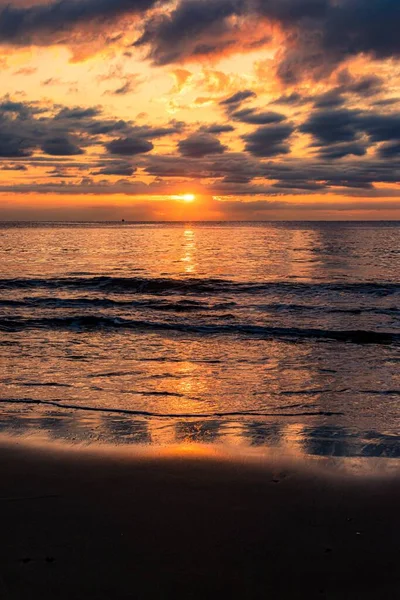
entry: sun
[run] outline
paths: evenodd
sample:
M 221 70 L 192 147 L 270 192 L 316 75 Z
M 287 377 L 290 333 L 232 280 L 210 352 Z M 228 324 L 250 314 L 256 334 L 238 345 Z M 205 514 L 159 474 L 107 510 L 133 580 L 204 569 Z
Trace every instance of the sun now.
M 172 196 L 172 199 L 175 200 L 187 203 L 189 203 L 193 202 L 196 198 L 197 197 L 193 194 L 191 193 L 188 193 L 184 194 L 176 195 Z
M 184 202 L 188 202 L 189 203 L 194 201 L 195 199 L 195 195 L 190 193 L 186 194 L 183 194 L 181 197 L 181 198 Z

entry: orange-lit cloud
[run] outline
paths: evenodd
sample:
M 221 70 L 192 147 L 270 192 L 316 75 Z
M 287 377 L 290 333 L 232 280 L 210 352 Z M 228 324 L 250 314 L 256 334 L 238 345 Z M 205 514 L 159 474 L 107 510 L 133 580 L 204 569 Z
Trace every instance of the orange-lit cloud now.
M 395 0 L 270 0 L 184 0 L 170 1 L 140 0 L 0 1 L 0 56 L 3 96 L 0 100 L 0 218 L 63 216 L 94 218 L 118 217 L 122 206 L 129 219 L 222 218 L 349 218 L 394 218 L 400 196 L 399 38 L 396 25 L 399 21 L 399 3 Z M 170 198 L 194 193 L 197 199 L 188 206 Z

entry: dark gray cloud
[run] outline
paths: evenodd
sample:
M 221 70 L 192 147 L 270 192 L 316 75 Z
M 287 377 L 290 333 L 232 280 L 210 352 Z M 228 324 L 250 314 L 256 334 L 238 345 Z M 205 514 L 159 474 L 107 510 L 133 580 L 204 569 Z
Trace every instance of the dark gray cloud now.
M 0 8 L 0 42 L 20 45 L 41 44 L 50 41 L 59 41 L 63 43 L 68 43 L 68 39 L 62 35 L 77 26 L 96 22 L 103 25 L 115 18 L 128 14 L 143 13 L 155 5 L 158 0 L 58 0 L 58 1 L 38 3 L 30 6 L 13 6 L 12 1 Z
M 327 159 L 339 159 L 343 158 L 347 156 L 362 156 L 366 154 L 368 148 L 367 144 L 364 144 L 360 142 L 351 142 L 349 143 L 345 143 L 333 144 L 320 148 L 320 157 Z
M 245 143 L 245 149 L 251 154 L 258 157 L 272 157 L 281 154 L 288 154 L 290 151 L 290 146 L 288 141 L 294 130 L 294 126 L 289 123 L 285 124 L 276 124 L 260 127 L 253 132 L 243 136 Z
M 355 77 L 346 70 L 339 72 L 338 78 L 340 85 L 339 89 L 340 89 L 342 93 L 353 93 L 363 97 L 370 97 L 381 92 L 384 85 L 384 80 L 380 77 L 373 75 Z
M 335 108 L 313 109 L 299 126 L 278 117 L 242 137 L 246 152 L 230 152 L 215 134 L 232 131 L 231 123 L 208 125 L 183 138 L 178 137 L 177 152 L 159 155 L 150 152 L 153 148 L 152 140 L 182 133 L 187 128 L 183 122 L 173 121 L 158 126 L 138 125 L 131 121 L 108 118 L 97 108 L 52 106 L 44 108 L 34 103 L 17 102 L 5 97 L 0 103 L 0 157 L 5 169 L 43 166 L 49 168 L 48 176 L 56 180 L 66 179 L 64 193 L 75 193 L 77 184 L 82 193 L 104 193 L 109 176 L 121 178 L 115 185 L 118 190 L 140 189 L 144 194 L 148 188 L 140 180 L 140 174 L 132 177 L 138 168 L 154 178 L 159 191 L 182 185 L 180 181 L 197 180 L 197 186 L 211 194 L 234 194 L 238 195 L 309 194 L 321 192 L 374 195 L 394 195 L 396 190 L 393 186 L 400 180 L 400 117 L 392 108 L 377 110 Z M 292 135 L 296 132 L 311 135 L 311 153 L 307 159 L 289 155 Z M 266 111 L 233 109 L 226 114 L 230 120 L 236 112 L 241 119 L 254 115 L 272 115 Z M 58 181 L 42 189 L 54 190 Z M 83 160 L 75 158 L 90 148 Z M 374 187 L 378 183 L 388 184 L 385 189 Z M 13 191 L 28 189 L 23 186 Z
M 400 3 L 396 0 L 324 0 L 305 2 L 299 0 L 269 1 L 259 0 L 258 5 L 261 14 L 278 21 L 289 34 L 286 48 L 277 73 L 288 83 L 296 81 L 308 72 L 318 78 L 326 75 L 341 62 L 352 56 L 367 54 L 375 58 L 386 58 L 400 55 L 400 40 L 397 33 L 400 20 Z
M 106 118 L 98 107 L 65 107 L 58 105 L 44 108 L 32 103 L 15 102 L 5 97 L 0 103 L 0 157 L 16 158 L 31 157 L 37 150 L 52 156 L 71 156 L 82 154 L 86 147 L 104 145 L 109 153 L 124 156 L 128 156 L 148 152 L 154 147 L 151 140 L 181 133 L 186 125 L 182 122 L 174 120 L 160 126 L 136 125 L 135 122 Z
M 398 33 L 400 18 L 400 4 L 397 0 L 179 0 L 173 9 L 164 13 L 149 10 L 159 5 L 158 0 L 58 0 L 19 4 L 14 0 L 0 4 L 0 43 L 21 45 L 80 42 L 87 43 L 85 36 L 71 36 L 70 31 L 94 23 L 98 31 L 110 29 L 109 41 L 121 40 L 121 34 L 116 35 L 113 30 L 115 18 L 138 14 L 144 15 L 142 31 L 134 46 L 147 46 L 151 60 L 157 64 L 179 63 L 188 59 L 196 60 L 223 52 L 236 52 L 261 46 L 270 40 L 268 30 L 260 38 L 249 36 L 249 25 L 256 20 L 261 28 L 263 22 L 280 25 L 286 37 L 283 50 L 279 54 L 278 75 L 289 84 L 306 76 L 322 78 L 331 72 L 336 66 L 350 57 L 362 54 L 375 58 L 399 57 L 400 53 L 400 37 Z M 353 88 L 353 92 L 362 95 L 374 94 L 377 81 L 370 77 Z M 124 83 L 113 92 L 119 94 L 127 93 L 129 85 Z M 166 0 L 161 4 L 173 7 L 173 2 Z
M 2 132 L 2 124 L 0 121 L 0 157 L 12 158 L 21 157 L 27 157 L 31 155 L 36 145 L 33 139 L 26 138 L 15 132 L 4 130 Z
M 304 97 L 303 95 L 298 92 L 292 92 L 292 93 L 279 96 L 278 98 L 271 102 L 271 104 L 285 105 L 290 106 L 296 106 L 304 104 L 305 102 L 309 102 L 310 100 L 308 96 Z
M 63 107 L 54 118 L 57 120 L 70 119 L 79 120 L 96 117 L 101 114 L 101 109 L 94 107 L 83 108 L 78 106 L 76 107 Z
M 311 134 L 318 145 L 333 144 L 344 142 L 353 142 L 357 138 L 359 133 L 358 120 L 359 112 L 346 109 L 340 109 L 336 110 L 318 110 L 312 113 L 305 123 L 300 128 L 301 133 Z
M 180 153 L 184 156 L 194 158 L 201 158 L 210 154 L 221 154 L 225 151 L 226 147 L 222 145 L 218 138 L 210 134 L 201 132 L 197 132 L 178 142 L 178 146 Z
M 346 105 L 351 101 L 364 100 L 369 99 L 383 92 L 385 88 L 385 79 L 374 75 L 362 76 L 356 76 L 351 74 L 346 68 L 338 73 L 337 79 L 338 83 L 334 86 L 319 94 L 301 93 L 297 91 L 279 96 L 278 98 L 269 103 L 272 105 L 277 105 L 300 106 L 308 104 L 313 104 L 315 108 L 338 108 Z M 381 100 L 375 100 L 375 104 L 388 105 L 396 103 L 399 99 L 385 99 Z
M 56 167 L 51 170 L 47 172 L 47 176 L 54 179 L 70 179 L 76 176 L 72 173 L 71 173 L 69 169 L 64 167 Z
M 400 156 L 400 141 L 396 141 L 396 142 L 387 143 L 382 145 L 379 149 L 379 154 L 381 158 L 386 159 L 399 158 Z
M 4 171 L 26 171 L 27 169 L 26 165 L 22 164 L 14 163 L 10 163 L 8 164 L 0 164 L 0 169 Z
M 118 162 L 112 162 L 101 164 L 99 170 L 91 171 L 90 175 L 107 175 L 127 177 L 131 177 L 136 171 L 136 167 L 130 163 L 122 161 Z
M 51 156 L 75 156 L 83 153 L 87 147 L 104 146 L 109 154 L 129 156 L 148 152 L 154 148 L 151 140 L 170 136 L 183 132 L 186 126 L 184 122 L 173 120 L 159 126 L 147 125 L 138 125 L 131 121 L 105 117 L 99 107 L 67 107 L 58 105 L 43 107 L 31 102 L 16 102 L 5 96 L 0 102 L 0 158 L 28 158 L 38 151 Z
M 119 138 L 106 143 L 105 147 L 110 154 L 124 156 L 133 156 L 139 154 L 147 153 L 153 149 L 153 144 L 147 140 L 137 137 L 128 137 L 126 138 Z
M 381 155 L 392 156 L 396 154 L 392 147 L 396 148 L 396 142 L 400 142 L 400 115 L 396 113 L 382 114 L 371 111 L 351 110 L 344 108 L 338 109 L 325 109 L 315 110 L 299 128 L 302 133 L 310 134 L 313 139 L 313 145 L 319 147 L 321 155 L 326 158 L 341 158 L 348 155 L 362 156 L 368 148 L 380 142 L 393 142 L 386 146 L 382 146 L 379 151 Z
M 346 100 L 340 88 L 335 88 L 314 97 L 314 108 L 335 108 L 345 104 Z
M 344 165 L 342 161 L 334 161 L 329 157 L 305 158 L 301 159 L 289 157 L 284 160 L 265 160 L 248 154 L 226 152 L 220 155 L 212 155 L 201 158 L 179 157 L 155 154 L 141 158 L 141 165 L 148 174 L 163 180 L 191 178 L 204 181 L 212 180 L 211 193 L 226 193 L 238 195 L 267 194 L 313 193 L 318 191 L 333 192 L 345 189 L 347 194 L 359 194 L 361 189 L 365 195 L 383 195 L 384 191 L 374 189 L 374 183 L 396 184 L 400 179 L 400 164 L 398 160 L 391 161 L 375 159 L 362 155 L 362 148 L 335 145 L 330 151 L 347 155 L 353 152 L 353 158 Z M 272 181 L 277 182 L 272 185 L 268 182 Z M 394 194 L 393 190 L 387 193 Z
M 280 113 L 272 111 L 259 111 L 255 109 L 250 108 L 248 109 L 242 109 L 231 113 L 231 117 L 235 120 L 243 123 L 257 125 L 265 125 L 275 123 L 279 123 L 286 120 L 286 116 Z
M 22 102 L 17 102 L 13 101 L 6 97 L 0 103 L 0 114 L 2 113 L 8 117 L 8 113 L 15 113 L 21 118 L 25 118 L 37 111 L 36 111 L 32 105 L 28 105 Z
M 310 72 L 316 77 L 323 76 L 348 57 L 364 53 L 377 58 L 385 58 L 400 55 L 400 37 L 398 33 L 400 18 L 400 3 L 396 0 L 186 0 L 180 0 L 175 10 L 161 17 L 150 18 L 144 26 L 144 32 L 135 44 L 149 46 L 149 55 L 155 64 L 164 64 L 199 58 L 202 46 L 215 53 L 223 51 L 230 47 L 233 52 L 244 48 L 240 28 L 232 17 L 261 17 L 272 23 L 278 23 L 287 34 L 286 49 L 282 55 L 278 70 L 280 77 L 287 82 L 293 82 Z
M 400 97 L 396 98 L 384 98 L 373 102 L 373 107 L 391 107 L 395 105 L 400 103 Z
M 232 178 L 235 176 L 248 180 L 259 176 L 263 176 L 265 169 L 256 159 L 243 153 L 237 153 L 227 152 L 222 154 L 210 155 L 202 159 L 182 156 L 177 157 L 168 155 L 153 155 L 146 157 L 143 167 L 148 174 L 158 177 L 171 178 L 175 178 L 188 177 L 194 179 L 199 179 Z
M 56 156 L 71 156 L 76 155 L 83 154 L 83 150 L 75 143 L 71 139 L 66 136 L 60 136 L 58 137 L 54 137 L 48 138 L 44 140 L 41 146 L 41 150 L 46 154 Z
M 251 90 L 243 90 L 239 91 L 225 99 L 221 101 L 219 105 L 229 107 L 233 106 L 235 108 L 241 103 L 249 98 L 256 97 L 256 93 Z
M 372 141 L 379 142 L 383 142 L 391 140 L 400 140 L 400 113 L 388 114 L 381 114 L 369 112 L 361 114 L 358 120 L 359 125 L 370 137 Z
M 185 130 L 185 123 L 181 121 L 172 120 L 165 126 L 136 126 L 130 125 L 130 130 L 132 134 L 136 136 L 141 137 L 148 139 L 155 139 L 181 133 Z
M 135 46 L 150 46 L 150 56 L 154 63 L 161 65 L 180 61 L 189 56 L 198 58 L 202 55 L 207 56 L 222 50 L 228 46 L 234 44 L 234 40 L 226 40 L 223 35 L 230 30 L 229 19 L 244 12 L 246 8 L 246 2 L 242 0 L 182 0 L 170 15 L 158 15 L 152 17 L 145 23 L 143 33 L 135 43 Z
M 367 76 L 355 77 L 345 70 L 338 74 L 339 85 L 330 89 L 322 94 L 315 96 L 309 96 L 304 98 L 304 100 L 313 101 L 315 108 L 336 108 L 346 104 L 350 96 L 355 96 L 359 98 L 366 99 L 376 95 L 382 92 L 384 88 L 384 80 L 377 76 Z
M 215 134 L 217 134 L 216 135 L 224 133 L 229 133 L 235 131 L 235 129 L 232 125 L 226 124 L 213 124 L 208 126 L 204 126 L 200 129 L 206 133 Z

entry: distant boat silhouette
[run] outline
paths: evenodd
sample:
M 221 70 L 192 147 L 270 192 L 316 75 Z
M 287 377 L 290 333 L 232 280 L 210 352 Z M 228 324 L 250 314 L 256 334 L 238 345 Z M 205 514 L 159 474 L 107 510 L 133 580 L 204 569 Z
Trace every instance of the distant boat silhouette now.
M 122 219 L 123 224 L 125 221 L 125 219 Z

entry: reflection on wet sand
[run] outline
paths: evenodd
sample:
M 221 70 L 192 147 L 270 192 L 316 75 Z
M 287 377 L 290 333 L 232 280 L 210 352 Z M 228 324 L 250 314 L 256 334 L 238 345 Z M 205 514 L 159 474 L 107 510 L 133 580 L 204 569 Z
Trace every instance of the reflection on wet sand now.
M 38 434 L 44 439 L 62 440 L 72 442 L 91 442 L 161 446 L 196 444 L 222 444 L 227 448 L 253 448 L 281 451 L 300 458 L 310 456 L 349 457 L 371 457 L 400 458 L 400 436 L 385 434 L 372 430 L 358 430 L 322 422 L 300 423 L 291 418 L 290 423 L 279 420 L 249 418 L 238 420 L 223 418 L 201 419 L 197 418 L 181 419 L 132 418 L 121 415 L 117 416 L 99 414 L 82 417 L 73 412 L 62 413 L 55 411 L 44 412 L 39 416 L 35 413 L 22 415 L 19 411 L 2 411 L 0 422 L 0 433 L 26 437 Z

